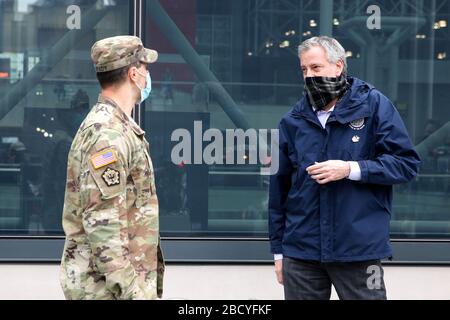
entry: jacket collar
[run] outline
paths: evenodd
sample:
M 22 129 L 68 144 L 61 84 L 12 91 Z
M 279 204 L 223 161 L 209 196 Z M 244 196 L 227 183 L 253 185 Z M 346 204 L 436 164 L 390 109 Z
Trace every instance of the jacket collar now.
M 350 86 L 345 94 L 336 105 L 335 108 L 330 117 L 329 122 L 333 121 L 337 121 L 342 124 L 346 124 L 359 119 L 369 117 L 371 113 L 369 105 L 366 103 L 370 93 L 374 88 L 373 86 L 357 78 L 349 77 L 348 79 Z M 317 117 L 305 92 L 302 98 L 293 109 L 291 113 L 292 117 L 301 117 L 305 119 L 318 124 Z

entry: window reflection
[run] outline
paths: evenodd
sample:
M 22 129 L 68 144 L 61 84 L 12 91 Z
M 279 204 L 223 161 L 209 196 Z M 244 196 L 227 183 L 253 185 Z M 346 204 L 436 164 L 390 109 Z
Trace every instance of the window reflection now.
M 306 38 L 330 32 L 346 47 L 350 73 L 373 84 L 395 102 L 423 159 L 422 172 L 412 184 L 396 187 L 392 224 L 392 238 L 450 238 L 450 136 L 449 87 L 450 55 L 449 32 L 450 0 L 376 1 L 370 4 L 379 6 L 382 17 L 380 30 L 367 30 L 367 1 L 330 1 L 332 6 L 320 6 L 320 1 L 276 0 L 161 0 L 148 2 L 144 20 L 147 45 L 160 51 L 160 58 L 151 70 L 154 87 L 151 98 L 142 109 L 141 121 L 147 132 L 155 165 L 160 202 L 162 231 L 164 235 L 202 236 L 265 237 L 267 233 L 267 177 L 260 174 L 261 165 L 217 165 L 172 163 L 171 153 L 175 143 L 169 138 L 175 129 L 184 128 L 194 135 L 194 121 L 202 121 L 204 131 L 215 128 L 225 135 L 226 130 L 239 128 L 274 129 L 281 118 L 301 96 L 303 84 L 297 56 L 297 45 Z M 73 136 L 90 106 L 95 103 L 99 90 L 89 55 L 91 46 L 96 40 L 104 37 L 129 33 L 129 1 L 0 0 L 0 235 L 63 235 L 60 224 L 64 193 L 66 158 Z M 81 29 L 69 30 L 67 22 L 69 5 L 78 5 L 82 15 Z M 173 21 L 183 37 L 165 31 Z M 155 15 L 153 6 L 159 3 L 167 16 Z M 240 146 L 246 156 L 252 146 L 246 141 Z M 201 149 L 209 144 L 202 141 Z M 224 145 L 222 154 L 229 152 Z
M 267 181 L 253 165 L 185 165 L 182 169 L 170 160 L 170 150 L 177 144 L 168 138 L 177 126 L 193 131 L 193 122 L 207 114 L 208 120 L 202 131 L 212 128 L 222 131 L 243 127 L 273 129 L 281 118 L 299 99 L 302 93 L 303 82 L 297 55 L 297 45 L 307 38 L 322 34 L 332 34 L 346 47 L 350 73 L 373 84 L 393 101 L 401 114 L 424 160 L 424 166 L 418 178 L 412 184 L 397 187 L 392 217 L 392 238 L 446 238 L 450 237 L 449 184 L 450 157 L 448 137 L 450 114 L 446 106 L 448 98 L 449 45 L 447 40 L 450 31 L 447 25 L 450 13 L 449 1 L 359 1 L 331 1 L 322 3 L 318 1 L 213 1 L 158 1 L 168 17 L 162 18 L 158 6 L 149 4 L 147 15 L 147 43 L 160 52 L 160 59 L 152 74 L 156 82 L 152 101 L 146 105 L 146 128 L 150 135 L 153 155 L 165 149 L 156 162 L 156 169 L 168 176 L 177 176 L 168 183 L 162 174 L 157 176 L 158 190 L 164 194 L 161 209 L 162 230 L 169 235 L 232 236 L 265 237 L 267 229 Z M 381 14 L 381 29 L 376 29 L 376 23 L 368 24 L 370 16 L 367 11 L 369 5 L 377 5 Z M 191 222 L 193 213 L 201 215 L 204 221 L 200 226 Z M 180 202 L 179 191 L 165 192 L 165 188 L 176 190 L 185 188 L 184 202 Z M 172 21 L 182 33 L 182 38 L 171 27 Z M 194 210 L 189 205 L 203 203 L 201 209 Z M 203 172 L 197 177 L 188 171 L 194 169 Z M 230 100 L 225 99 L 220 87 L 230 95 Z M 166 119 L 156 124 L 158 117 Z M 175 221 L 185 221 L 180 227 Z M 235 147 L 250 148 L 246 144 Z
M 0 195 L 0 235 L 62 235 L 61 216 L 63 206 L 68 152 L 76 131 L 97 97 L 99 90 L 90 58 L 90 49 L 95 40 L 110 35 L 127 34 L 129 26 L 128 15 L 129 1 L 115 1 L 1 0 L 0 5 Z M 69 6 L 78 6 L 81 22 L 78 29 L 72 11 L 68 10 Z

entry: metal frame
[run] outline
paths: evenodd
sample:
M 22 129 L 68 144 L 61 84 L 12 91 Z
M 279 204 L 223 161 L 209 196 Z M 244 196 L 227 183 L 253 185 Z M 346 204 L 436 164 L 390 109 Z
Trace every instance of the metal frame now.
M 212 238 L 207 239 L 195 238 L 163 238 L 162 245 L 166 261 L 170 263 L 230 264 L 273 264 L 273 258 L 269 250 L 269 243 L 267 239 L 245 239 L 223 238 L 218 239 Z M 59 263 L 64 243 L 64 237 L 30 237 L 26 238 L 16 237 L 0 238 L 0 263 Z M 393 260 L 382 261 L 387 265 L 433 265 L 446 266 L 450 265 L 450 241 L 430 240 L 394 240 L 392 243 L 394 254 Z
M 273 263 L 269 248 L 269 241 L 265 238 L 176 238 L 162 237 L 162 243 L 167 261 L 177 263 L 254 263 L 258 264 Z M 9 236 L 10 237 L 0 236 L 0 262 L 59 262 L 64 242 L 64 237 L 58 236 L 53 237 Z M 450 240 L 408 239 L 395 239 L 391 241 L 394 249 L 394 257 L 392 261 L 387 261 L 386 264 L 427 265 L 450 265 Z M 223 99 L 218 99 L 223 105 L 224 111 L 237 123 L 242 127 L 246 127 L 246 119 L 242 118 L 239 110 L 233 110 L 234 102 L 217 80 L 209 71 L 204 69 L 198 61 L 192 48 L 184 47 L 182 53 L 202 79 L 215 87 L 215 93 Z M 130 33 L 140 36 L 144 36 L 143 19 L 147 13 L 146 4 L 161 11 L 158 1 L 153 1 L 132 0 L 130 6 Z M 168 21 L 157 21 L 162 27 L 175 33 L 170 33 L 173 41 L 179 40 L 179 30 Z M 411 7 L 411 1 L 405 0 L 400 2 L 392 1 L 398 4 L 391 10 L 404 10 Z M 133 114 L 134 118 L 138 123 L 142 122 L 140 105 Z M 31 82 L 39 81 L 40 73 L 30 79 Z M 342 14 L 354 13 L 354 10 L 345 10 Z M 17 99 L 19 92 L 14 92 L 11 96 Z M 57 51 L 58 57 L 67 47 L 63 46 L 64 50 Z M 358 1 L 357 5 L 363 3 L 366 1 Z M 31 84 L 23 84 L 23 88 Z
M 130 13 L 132 12 L 133 19 L 130 20 L 130 26 L 132 26 L 133 33 L 132 34 L 139 37 L 140 38 L 142 38 L 143 34 L 142 20 L 143 16 L 142 12 L 146 12 L 144 11 L 143 10 L 143 5 L 142 0 L 133 0 L 131 4 Z M 132 110 L 132 117 L 139 125 L 141 121 L 141 108 L 139 105 L 138 107 Z

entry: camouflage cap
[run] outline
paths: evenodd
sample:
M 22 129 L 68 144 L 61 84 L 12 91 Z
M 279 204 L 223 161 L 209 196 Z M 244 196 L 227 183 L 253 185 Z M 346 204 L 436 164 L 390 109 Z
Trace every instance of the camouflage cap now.
M 91 57 L 97 73 L 112 71 L 129 65 L 138 61 L 149 64 L 155 62 L 158 57 L 157 51 L 145 48 L 142 43 L 141 39 L 135 36 L 116 36 L 97 41 L 93 46 L 91 50 Z

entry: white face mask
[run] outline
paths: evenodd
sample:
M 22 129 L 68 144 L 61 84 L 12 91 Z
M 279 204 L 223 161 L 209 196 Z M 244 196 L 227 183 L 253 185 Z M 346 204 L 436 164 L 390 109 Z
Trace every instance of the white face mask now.
M 141 92 L 140 95 L 141 93 L 140 103 L 144 102 L 149 96 L 151 92 L 152 88 L 152 84 L 150 74 L 148 71 L 145 77 L 146 77 L 146 85 L 144 88 L 140 88 L 137 82 L 135 83 Z M 138 71 L 137 71 L 141 76 L 145 76 L 143 74 Z

